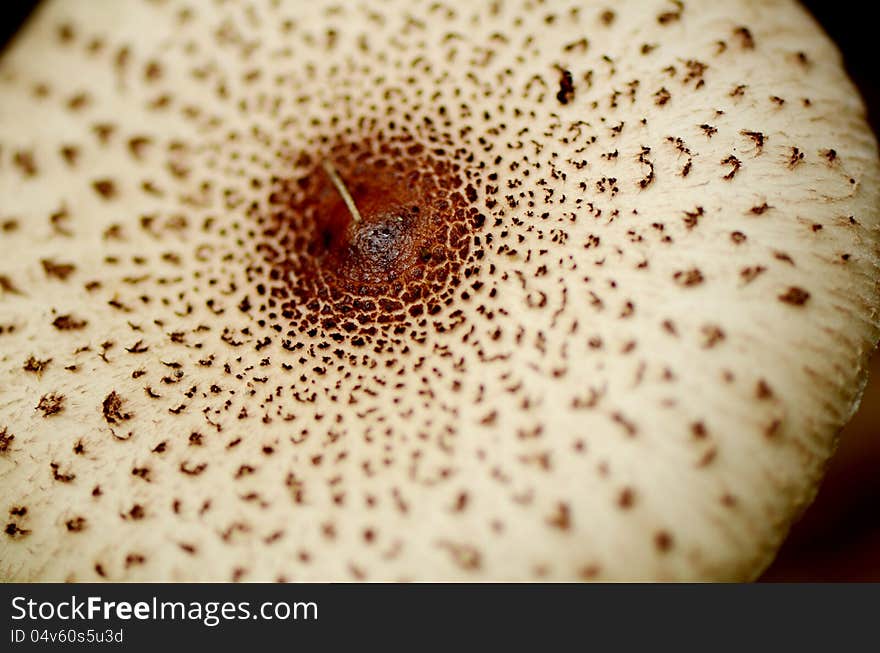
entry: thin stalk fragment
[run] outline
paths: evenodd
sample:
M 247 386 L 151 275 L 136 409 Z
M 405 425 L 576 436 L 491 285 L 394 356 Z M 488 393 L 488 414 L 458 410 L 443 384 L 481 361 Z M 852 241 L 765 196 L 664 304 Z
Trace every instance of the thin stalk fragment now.
M 332 163 L 328 160 L 324 160 L 322 163 L 324 169 L 343 199 L 352 216 L 355 223 L 360 221 L 361 217 L 352 197 Z

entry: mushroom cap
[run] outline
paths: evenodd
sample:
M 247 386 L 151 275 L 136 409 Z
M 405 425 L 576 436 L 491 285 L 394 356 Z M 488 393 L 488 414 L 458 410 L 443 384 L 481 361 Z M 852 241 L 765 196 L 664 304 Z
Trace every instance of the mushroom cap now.
M 878 153 L 859 97 L 843 70 L 839 53 L 803 8 L 787 0 L 573 2 L 265 3 L 54 1 L 42 5 L 0 60 L 0 488 L 7 522 L 0 540 L 0 578 L 7 580 L 743 580 L 759 575 L 816 489 L 838 431 L 857 407 L 878 332 Z M 325 170 L 330 161 L 363 216 L 356 222 Z

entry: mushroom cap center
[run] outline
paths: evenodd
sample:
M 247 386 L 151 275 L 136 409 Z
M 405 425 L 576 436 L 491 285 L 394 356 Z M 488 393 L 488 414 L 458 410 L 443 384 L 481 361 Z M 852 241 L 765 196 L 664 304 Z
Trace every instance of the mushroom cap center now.
M 317 169 L 308 172 L 308 194 L 297 208 L 306 219 L 305 227 L 311 227 L 313 240 L 307 251 L 324 273 L 342 277 L 350 281 L 362 284 L 382 284 L 398 277 L 415 264 L 424 264 L 428 262 L 414 255 L 414 245 L 419 240 L 423 244 L 442 235 L 442 230 L 433 230 L 421 220 L 421 204 L 432 202 L 432 196 L 421 196 L 417 173 L 406 175 L 405 170 L 365 164 L 346 169 L 338 176 L 358 213 L 357 219 L 325 170 Z
M 298 172 L 289 179 L 275 180 L 258 245 L 273 282 L 272 294 L 285 308 L 283 315 L 305 316 L 303 305 L 333 326 L 353 317 L 362 325 L 397 322 L 425 313 L 439 312 L 468 257 L 473 232 L 483 223 L 478 211 L 464 195 L 464 168 L 442 148 L 429 149 L 405 137 L 395 140 L 367 139 L 338 143 L 320 152 L 300 153 L 296 159 Z

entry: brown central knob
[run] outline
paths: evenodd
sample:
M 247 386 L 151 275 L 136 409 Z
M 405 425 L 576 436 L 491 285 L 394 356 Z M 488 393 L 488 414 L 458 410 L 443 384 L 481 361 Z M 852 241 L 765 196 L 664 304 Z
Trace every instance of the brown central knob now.
M 272 295 L 280 305 L 280 315 L 311 329 L 318 323 L 328 330 L 342 327 L 345 332 L 370 330 L 379 325 L 402 322 L 441 311 L 457 281 L 457 273 L 468 258 L 471 235 L 484 219 L 465 196 L 466 175 L 461 165 L 442 148 L 429 149 L 408 137 L 338 143 L 322 152 L 297 156 L 300 175 L 276 181 L 270 199 L 270 211 L 259 246 L 273 282 Z
M 424 184 L 418 184 L 418 174 L 406 175 L 402 170 L 363 163 L 345 169 L 345 176 L 339 173 L 334 163 L 326 159 L 320 162 L 327 179 L 310 179 L 310 194 L 300 208 L 315 227 L 314 240 L 309 252 L 321 261 L 325 273 L 346 276 L 349 280 L 365 284 L 384 284 L 400 275 L 413 264 L 412 245 L 426 230 L 420 220 L 422 203 L 432 201 L 424 196 Z

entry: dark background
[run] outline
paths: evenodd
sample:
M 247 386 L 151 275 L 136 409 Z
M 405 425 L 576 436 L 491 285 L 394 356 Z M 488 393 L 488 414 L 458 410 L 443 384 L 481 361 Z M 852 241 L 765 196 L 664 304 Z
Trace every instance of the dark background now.
M 830 464 L 827 475 L 815 502 L 795 527 L 775 562 L 761 579 L 767 581 L 880 581 L 880 355 L 875 355 L 871 378 L 860 411 L 842 433 L 840 449 Z M 807 0 L 802 3 L 810 10 L 843 52 L 848 72 L 859 88 L 868 106 L 869 118 L 876 133 L 880 124 L 880 68 L 878 63 L 876 25 L 872 3 L 852 3 L 839 0 Z M 0 49 L 4 46 L 37 3 L 33 0 L 6 0 L 0 8 Z

